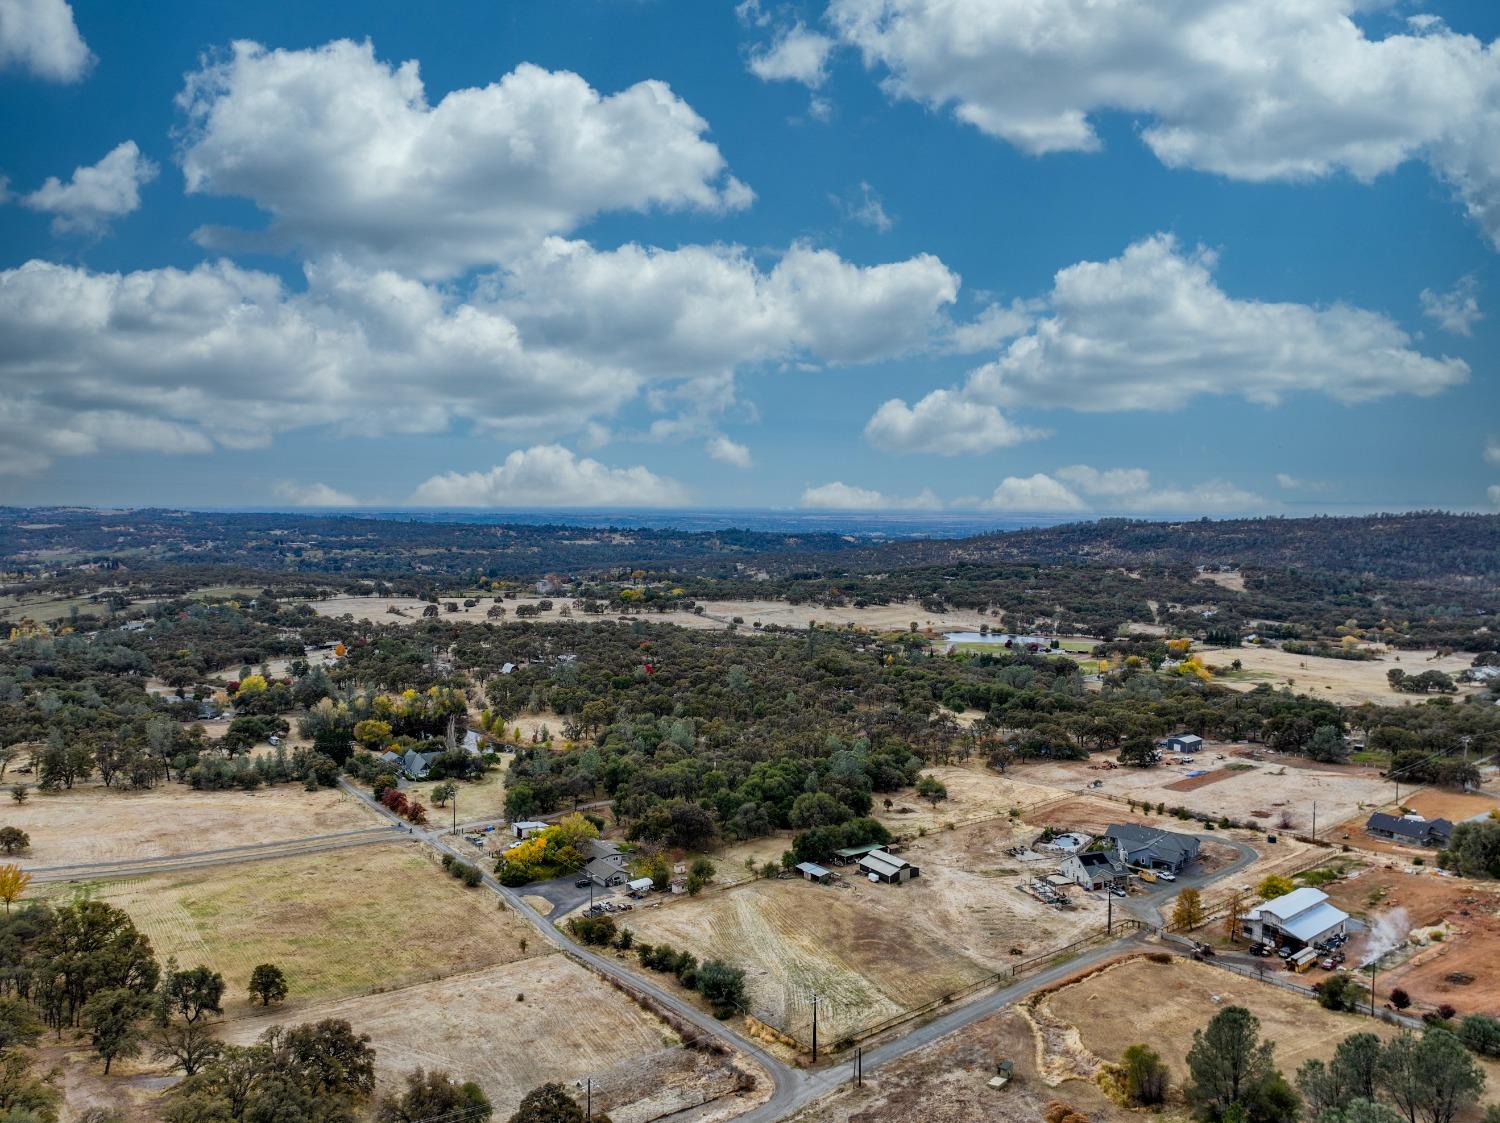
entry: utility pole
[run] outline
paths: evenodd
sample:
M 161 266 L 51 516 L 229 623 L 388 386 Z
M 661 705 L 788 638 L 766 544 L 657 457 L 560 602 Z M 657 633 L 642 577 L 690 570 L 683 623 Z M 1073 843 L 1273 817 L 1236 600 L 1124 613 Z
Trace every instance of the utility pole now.
M 1107 894 L 1106 898 L 1107 904 L 1107 914 L 1106 937 L 1112 933 L 1112 909 L 1113 893 L 1107 890 Z
M 816 1063 L 818 1054 L 817 1037 L 817 1015 L 819 998 L 816 994 L 812 994 L 812 1062 Z
M 1312 804 L 1312 822 L 1311 837 L 1316 838 L 1317 834 L 1316 824 L 1317 810 L 1317 803 L 1315 799 Z
M 586 1119 L 591 1121 L 593 1117 L 592 1106 L 592 1081 L 590 1076 L 586 1084 Z
M 855 1070 L 856 1087 L 863 1087 L 862 1058 L 862 1046 L 857 1046 Z
M 457 834 L 456 821 L 456 811 L 457 793 L 455 788 L 451 802 L 453 819 L 452 834 L 456 836 Z

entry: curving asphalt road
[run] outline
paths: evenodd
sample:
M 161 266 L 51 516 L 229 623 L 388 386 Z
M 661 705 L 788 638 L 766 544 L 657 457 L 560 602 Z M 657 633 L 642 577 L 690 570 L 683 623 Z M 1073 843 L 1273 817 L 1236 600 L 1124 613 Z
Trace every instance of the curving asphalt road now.
M 618 962 L 576 944 L 512 890 L 500 884 L 489 872 L 483 872 L 483 882 L 565 954 L 612 978 L 626 988 L 647 995 L 708 1037 L 749 1056 L 769 1074 L 774 1086 L 769 1100 L 736 1117 L 736 1123 L 777 1123 L 823 1095 L 853 1081 L 853 1060 L 812 1070 L 792 1066 L 732 1031 L 675 992 L 626 970 Z M 1143 943 L 1146 933 L 1138 931 L 1033 974 L 865 1051 L 862 1064 L 866 1074 L 1000 1010 L 1031 993 L 1085 967 Z M 1248 844 L 1207 832 L 1196 837 L 1234 847 L 1241 855 L 1231 864 L 1212 873 L 1182 878 L 1148 895 L 1126 901 L 1128 910 L 1152 928 L 1161 924 L 1159 906 L 1186 886 L 1200 888 L 1236 873 L 1259 857 Z M 475 855 L 453 848 L 441 829 L 414 830 L 345 778 L 340 785 L 379 816 L 441 852 L 469 862 Z

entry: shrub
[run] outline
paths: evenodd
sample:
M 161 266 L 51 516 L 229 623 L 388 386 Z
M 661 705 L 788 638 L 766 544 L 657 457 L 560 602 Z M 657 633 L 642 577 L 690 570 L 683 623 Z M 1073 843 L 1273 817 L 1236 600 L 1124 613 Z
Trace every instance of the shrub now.
M 1440 1018 L 1445 1021 L 1451 1020 L 1455 1017 L 1457 1012 L 1455 1007 L 1448 1003 L 1442 1003 L 1437 1009 L 1437 1013 Z
M 1398 987 L 1391 990 L 1390 997 L 1390 1003 L 1398 1010 L 1404 1010 L 1410 1007 L 1412 1001 L 1408 993 L 1403 989 Z

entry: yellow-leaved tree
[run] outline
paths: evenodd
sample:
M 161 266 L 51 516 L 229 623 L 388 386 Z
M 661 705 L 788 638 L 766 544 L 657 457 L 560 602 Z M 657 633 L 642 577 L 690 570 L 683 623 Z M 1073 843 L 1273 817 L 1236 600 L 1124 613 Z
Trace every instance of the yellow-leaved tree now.
M 7 914 L 13 903 L 23 895 L 31 883 L 32 876 L 13 863 L 0 865 L 0 899 L 5 902 Z

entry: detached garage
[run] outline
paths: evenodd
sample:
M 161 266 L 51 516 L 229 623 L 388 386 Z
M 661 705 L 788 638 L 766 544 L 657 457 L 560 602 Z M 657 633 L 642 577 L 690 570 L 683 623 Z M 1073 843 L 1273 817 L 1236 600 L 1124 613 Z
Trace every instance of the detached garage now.
M 904 859 L 883 850 L 874 850 L 864 856 L 859 862 L 859 869 L 873 880 L 889 883 L 901 883 L 920 876 L 920 869 Z

